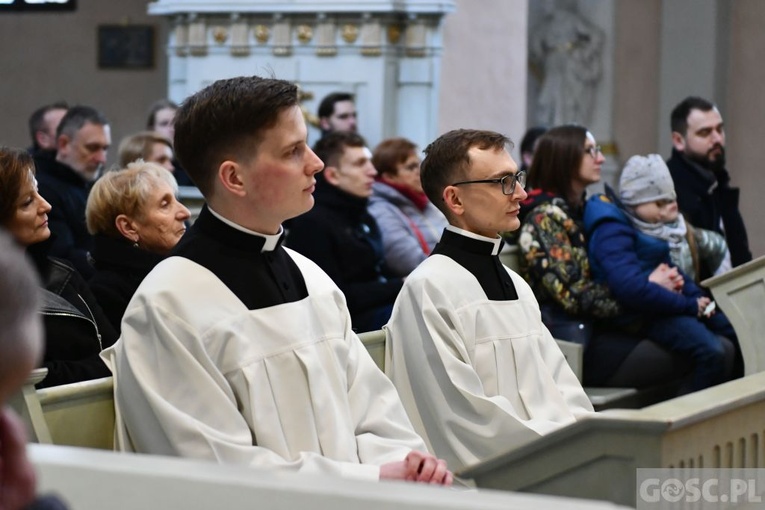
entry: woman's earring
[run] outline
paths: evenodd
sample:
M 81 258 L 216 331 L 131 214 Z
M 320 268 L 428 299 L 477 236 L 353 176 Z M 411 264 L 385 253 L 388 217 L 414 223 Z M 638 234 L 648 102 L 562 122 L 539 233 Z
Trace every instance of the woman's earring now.
M 133 243 L 133 247 L 135 248 L 139 248 L 139 240 L 141 239 L 136 239 Z

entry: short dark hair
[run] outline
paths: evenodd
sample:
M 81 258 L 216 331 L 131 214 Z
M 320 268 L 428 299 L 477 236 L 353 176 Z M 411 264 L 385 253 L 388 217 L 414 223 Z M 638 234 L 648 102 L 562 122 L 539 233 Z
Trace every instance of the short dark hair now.
M 29 119 L 28 124 L 29 131 L 33 146 L 33 147 L 38 148 L 36 137 L 36 133 L 42 129 L 45 115 L 50 111 L 59 109 L 68 110 L 69 108 L 68 104 L 64 101 L 58 101 L 53 103 L 39 107 L 32 113 Z
M 372 159 L 372 164 L 380 175 L 385 175 L 394 176 L 398 174 L 398 165 L 404 163 L 411 155 L 416 153 L 417 145 L 405 138 L 397 137 L 399 138 L 391 138 L 384 140 L 375 148 Z
M 538 188 L 562 196 L 565 200 L 570 201 L 574 199 L 571 195 L 573 191 L 573 179 L 578 173 L 585 153 L 584 146 L 587 135 L 587 129 L 579 125 L 570 124 L 552 128 L 540 137 L 537 144 L 528 176 L 528 185 L 533 188 Z
M 22 186 L 29 181 L 29 169 L 34 175 L 35 169 L 34 162 L 31 155 L 25 151 L 20 149 L 8 147 L 0 147 L 0 225 L 6 226 L 14 217 Z
M 279 79 L 250 76 L 219 80 L 189 97 L 182 104 L 175 117 L 175 154 L 192 180 L 204 195 L 209 198 L 220 164 L 231 157 L 247 161 L 254 156 L 263 133 L 277 124 L 279 113 L 288 108 L 298 105 L 297 85 Z
M 670 119 L 671 131 L 680 133 L 683 137 L 687 135 L 688 124 L 687 120 L 692 110 L 699 110 L 703 112 L 708 112 L 715 108 L 715 104 L 703 98 L 696 96 L 689 96 L 682 101 L 672 110 Z
M 447 132 L 428 145 L 424 151 L 425 157 L 421 165 L 421 180 L 423 189 L 431 202 L 439 208 L 448 218 L 451 214 L 443 201 L 443 189 L 455 182 L 466 178 L 470 164 L 469 150 L 475 147 L 481 150 L 502 150 L 512 146 L 510 139 L 501 133 L 482 130 L 459 129 Z
M 332 115 L 334 111 L 335 103 L 343 101 L 355 101 L 355 98 L 353 94 L 345 92 L 333 92 L 323 98 L 319 105 L 317 114 L 319 118 L 328 117 Z
M 164 109 L 172 109 L 177 111 L 179 109 L 179 105 L 171 100 L 167 99 L 161 99 L 156 101 L 149 107 L 146 128 L 149 130 L 153 130 L 155 125 L 156 117 L 157 112 Z
M 105 126 L 110 124 L 104 114 L 92 107 L 83 105 L 77 105 L 70 108 L 61 120 L 57 130 L 57 138 L 63 134 L 67 135 L 70 139 L 75 137 L 76 133 L 87 123 Z
M 330 166 L 337 167 L 344 151 L 348 147 L 366 147 L 366 142 L 362 136 L 354 132 L 331 132 L 324 136 L 315 143 L 312 149 L 325 165 L 325 167 Z

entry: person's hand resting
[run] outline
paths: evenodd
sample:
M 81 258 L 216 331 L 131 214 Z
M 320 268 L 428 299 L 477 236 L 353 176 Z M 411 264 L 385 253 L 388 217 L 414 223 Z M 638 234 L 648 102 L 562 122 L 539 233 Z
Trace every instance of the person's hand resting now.
M 380 479 L 398 480 L 402 480 L 451 486 L 453 481 L 453 474 L 447 469 L 446 461 L 437 458 L 431 454 L 412 450 L 404 460 L 385 464 L 380 467 Z
M 671 267 L 665 263 L 660 263 L 653 271 L 648 278 L 650 282 L 655 283 L 668 290 L 674 292 L 681 292 L 684 285 L 684 280 L 682 275 L 676 267 Z

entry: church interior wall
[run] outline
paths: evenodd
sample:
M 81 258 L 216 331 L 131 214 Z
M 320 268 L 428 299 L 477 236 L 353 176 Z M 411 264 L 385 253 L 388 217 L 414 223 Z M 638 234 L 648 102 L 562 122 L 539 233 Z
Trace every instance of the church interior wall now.
M 499 131 L 510 137 L 517 145 L 513 156 L 518 156 L 517 149 L 526 127 L 526 70 L 528 5 L 526 0 L 481 0 L 481 9 L 475 8 L 475 0 L 458 0 L 455 12 L 447 16 L 444 23 L 442 69 L 440 89 L 439 133 L 458 128 L 478 128 Z
M 123 136 L 145 128 L 146 116 L 149 105 L 156 100 L 165 97 L 167 88 L 167 63 L 163 47 L 166 36 L 163 20 L 146 13 L 147 0 L 121 0 L 117 2 L 97 0 L 78 0 L 76 12 L 0 13 L 0 68 L 2 72 L 0 83 L 0 144 L 25 147 L 30 145 L 27 123 L 29 115 L 40 105 L 64 99 L 70 104 L 88 104 L 102 110 L 111 123 L 113 149 L 109 154 L 109 163 L 116 161 L 116 145 Z M 97 30 L 99 25 L 122 25 L 127 24 L 150 25 L 154 27 L 155 47 L 155 60 L 152 69 L 99 69 L 97 63 Z

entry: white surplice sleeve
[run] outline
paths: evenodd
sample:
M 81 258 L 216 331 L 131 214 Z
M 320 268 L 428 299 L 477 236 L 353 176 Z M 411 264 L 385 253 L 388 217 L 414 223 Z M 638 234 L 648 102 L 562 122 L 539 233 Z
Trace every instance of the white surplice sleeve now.
M 416 429 L 437 456 L 445 458 L 452 469 L 456 470 L 521 445 L 575 420 L 575 410 L 591 411 L 590 403 L 546 328 L 534 320 L 539 314 L 534 298 L 523 293 L 518 301 L 489 301 L 471 275 L 445 257 L 431 257 L 407 279 L 395 306 L 388 328 L 386 371 L 393 381 Z

